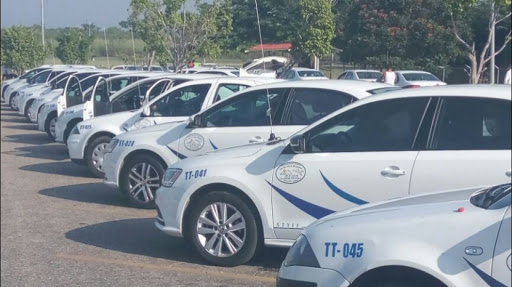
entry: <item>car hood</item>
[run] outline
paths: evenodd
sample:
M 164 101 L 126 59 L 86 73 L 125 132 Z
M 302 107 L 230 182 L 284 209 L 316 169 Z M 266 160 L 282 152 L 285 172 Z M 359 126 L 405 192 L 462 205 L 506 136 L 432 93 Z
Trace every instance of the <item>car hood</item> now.
M 156 138 L 160 137 L 161 135 L 170 131 L 171 130 L 175 131 L 179 130 L 181 131 L 187 127 L 188 123 L 184 122 L 172 122 L 170 123 L 160 124 L 142 128 L 138 129 L 131 130 L 122 134 L 117 137 L 118 139 L 139 137 L 141 136 L 148 137 L 148 136 Z M 182 132 L 178 133 L 179 134 Z
M 355 208 L 333 214 L 325 217 L 316 222 L 311 226 L 317 226 L 335 221 L 342 220 L 349 218 L 360 217 L 362 221 L 368 219 L 365 217 L 375 216 L 375 214 L 384 217 L 389 213 L 400 213 L 407 214 L 407 217 L 422 216 L 427 212 L 446 211 L 447 206 L 453 206 L 462 207 L 470 205 L 469 199 L 475 192 L 474 188 L 465 190 L 450 191 L 403 198 L 368 204 Z

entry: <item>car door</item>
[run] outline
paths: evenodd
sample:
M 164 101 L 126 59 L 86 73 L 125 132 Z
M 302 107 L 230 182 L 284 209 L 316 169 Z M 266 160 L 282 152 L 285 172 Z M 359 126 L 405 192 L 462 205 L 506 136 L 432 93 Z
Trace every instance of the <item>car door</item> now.
M 112 104 L 112 113 L 116 113 L 125 111 L 136 110 L 141 108 L 141 101 L 143 101 L 145 96 L 155 84 L 162 82 L 157 79 L 147 79 L 149 80 L 141 81 L 137 82 L 136 85 L 127 90 L 126 90 L 121 93 L 117 94 L 115 98 L 111 98 Z
M 105 78 L 100 77 L 95 85 L 93 89 L 92 96 L 91 101 L 92 99 L 92 105 L 93 117 L 97 117 L 103 115 L 112 113 L 112 103 L 110 99 L 111 92 L 109 83 Z
M 263 142 L 269 139 L 272 132 L 278 134 L 282 131 L 281 118 L 290 89 L 282 88 L 280 89 L 258 90 L 239 95 L 209 109 L 202 114 L 198 115 L 201 119 L 201 127 L 186 127 L 180 136 L 179 148 L 179 152 L 188 157 L 209 151 L 252 143 Z M 230 95 L 228 91 L 232 94 L 248 86 L 243 85 L 225 84 L 220 86 L 217 92 L 216 100 L 220 100 Z M 274 126 L 271 130 L 270 124 L 272 120 Z
M 78 78 L 74 76 L 70 76 L 67 82 L 65 87 L 64 92 L 58 99 L 57 108 L 57 112 L 59 116 L 65 109 L 81 104 L 83 100 L 82 90 L 80 82 Z
M 415 141 L 424 116 L 430 111 L 427 107 L 430 102 L 430 97 L 387 99 L 355 106 L 304 133 L 305 153 L 296 155 L 289 147 L 279 156 L 274 169 L 274 176 L 270 185 L 272 189 L 272 204 L 275 232 L 280 237 L 295 239 L 301 230 L 315 220 L 334 212 L 376 201 L 405 196 L 409 195 L 409 186 L 415 160 L 418 154 Z
M 428 149 L 420 152 L 417 159 L 411 185 L 411 194 L 419 194 L 444 190 L 463 189 L 471 189 L 476 190 L 485 186 L 510 182 L 511 156 L 511 101 L 488 98 L 454 97 L 444 97 L 440 102 L 432 137 L 429 142 Z
M 142 103 L 142 105 L 144 105 L 148 103 L 158 96 L 164 93 L 172 84 L 172 79 L 162 79 L 152 85 L 152 87 L 143 94 L 141 99 Z

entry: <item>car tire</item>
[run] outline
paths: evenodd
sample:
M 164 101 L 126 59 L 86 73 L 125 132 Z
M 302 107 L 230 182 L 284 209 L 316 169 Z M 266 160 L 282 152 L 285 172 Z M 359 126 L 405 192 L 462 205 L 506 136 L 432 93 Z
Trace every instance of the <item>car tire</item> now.
M 55 112 L 51 112 L 47 117 L 45 121 L 45 130 L 49 137 L 52 141 L 55 141 L 56 139 L 55 129 L 57 121 L 57 113 Z
M 29 111 L 31 107 L 34 102 L 34 100 L 27 102 L 27 104 L 25 106 L 24 114 L 26 118 L 29 122 L 31 122 L 30 115 L 29 116 Z
M 235 195 L 225 191 L 213 191 L 204 195 L 191 205 L 191 210 L 185 225 L 185 237 L 190 240 L 195 248 L 204 260 L 212 264 L 227 267 L 232 267 L 247 263 L 253 258 L 259 246 L 259 238 L 258 225 L 253 211 L 245 202 Z M 215 222 L 213 219 L 209 221 L 217 226 L 212 226 L 200 221 L 200 218 L 213 218 L 212 215 L 210 208 L 214 207 L 222 209 L 223 204 L 227 209 L 228 219 L 219 218 L 219 222 Z M 233 216 L 237 216 L 237 211 L 239 215 L 237 220 L 229 223 L 229 226 L 225 226 L 225 221 L 231 221 Z M 228 245 L 223 242 L 227 238 L 236 252 L 230 251 Z M 215 233 L 207 233 L 200 235 L 198 229 L 209 230 Z M 219 250 L 222 254 L 218 255 L 214 255 Z M 219 249 L 219 245 L 220 238 L 222 243 Z M 231 233 L 229 230 L 235 226 Z M 236 229 L 243 226 L 243 229 Z M 232 253 L 231 255 L 222 252 Z M 237 246 L 233 245 L 237 242 Z
M 18 107 L 17 109 L 15 102 L 16 95 L 12 96 L 11 95 L 9 102 L 9 106 L 10 106 L 12 110 L 17 111 L 18 111 Z
M 152 209 L 156 208 L 155 201 L 156 190 L 160 187 L 165 170 L 165 168 L 160 161 L 153 156 L 149 155 L 137 155 L 128 161 L 122 168 L 119 180 L 120 180 L 120 192 L 127 197 L 131 204 L 135 207 L 143 209 Z
M 103 161 L 103 157 L 105 150 L 107 146 L 111 141 L 112 137 L 108 136 L 102 136 L 93 140 L 85 149 L 84 158 L 86 165 L 91 173 L 96 177 L 100 178 L 104 178 L 104 173 L 100 170 Z

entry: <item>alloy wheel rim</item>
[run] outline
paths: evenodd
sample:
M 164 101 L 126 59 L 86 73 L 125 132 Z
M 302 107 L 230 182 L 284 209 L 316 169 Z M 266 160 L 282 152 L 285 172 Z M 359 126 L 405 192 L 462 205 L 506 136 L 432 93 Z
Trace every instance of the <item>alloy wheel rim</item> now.
M 204 249 L 213 256 L 226 258 L 234 255 L 240 251 L 244 245 L 246 238 L 246 223 L 242 213 L 233 206 L 227 203 L 217 202 L 206 207 L 201 213 L 197 221 L 196 229 L 199 242 Z
M 142 203 L 146 203 L 150 202 L 154 200 L 156 191 L 160 186 L 161 179 L 155 167 L 150 164 L 146 163 L 138 163 L 130 170 L 129 177 L 129 183 L 130 193 L 134 199 Z
M 108 143 L 101 143 L 94 148 L 92 155 L 92 161 L 94 166 L 98 171 L 102 172 L 103 156 L 104 158 L 105 151 L 107 147 Z
M 57 118 L 53 118 L 50 122 L 49 127 L 50 133 L 54 139 L 55 137 L 56 139 L 56 126 Z

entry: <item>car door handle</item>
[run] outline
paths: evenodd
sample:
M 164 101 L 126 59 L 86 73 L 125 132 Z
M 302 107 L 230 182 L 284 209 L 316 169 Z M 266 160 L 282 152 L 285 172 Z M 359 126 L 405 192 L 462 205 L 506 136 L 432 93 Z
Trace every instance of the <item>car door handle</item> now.
M 404 176 L 408 173 L 404 170 L 402 170 L 398 167 L 394 166 L 391 166 L 381 171 L 381 175 L 385 177 L 392 178 L 397 178 L 401 176 Z
M 260 143 L 265 142 L 265 140 L 259 136 L 258 136 L 251 138 L 249 141 L 249 143 Z
M 509 177 L 511 177 L 511 171 L 510 170 L 506 172 L 506 176 Z

